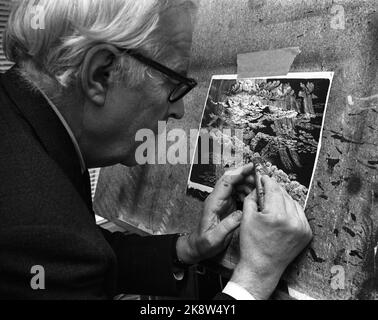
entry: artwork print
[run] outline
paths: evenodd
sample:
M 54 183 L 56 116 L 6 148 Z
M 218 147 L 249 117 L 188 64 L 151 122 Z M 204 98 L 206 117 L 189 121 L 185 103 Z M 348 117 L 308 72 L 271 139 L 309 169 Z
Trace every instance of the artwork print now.
M 252 162 L 255 157 L 261 157 L 269 175 L 275 179 L 292 197 L 305 207 L 320 148 L 321 138 L 333 73 L 320 72 L 318 73 L 293 73 L 284 77 L 270 78 L 239 79 L 235 76 L 214 76 L 211 82 L 200 128 L 209 132 L 211 142 L 209 149 L 204 150 L 202 140 L 203 136 L 199 135 L 197 143 L 196 156 L 193 162 L 189 178 L 187 194 L 204 200 L 213 189 L 216 182 L 224 173 L 227 169 L 236 166 L 234 155 L 242 153 L 242 160 L 244 164 Z M 222 156 L 220 161 L 211 156 L 217 144 L 222 146 L 231 145 L 233 157 Z M 205 152 L 210 154 L 208 163 L 200 162 Z M 239 135 L 234 134 L 238 129 Z

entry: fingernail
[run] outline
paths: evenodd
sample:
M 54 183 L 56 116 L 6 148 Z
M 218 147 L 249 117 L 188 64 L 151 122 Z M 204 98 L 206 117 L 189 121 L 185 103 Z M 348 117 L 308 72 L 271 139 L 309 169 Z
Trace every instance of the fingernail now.
M 240 220 L 242 218 L 243 214 L 243 212 L 239 210 L 237 212 L 236 210 L 233 214 L 234 218 L 238 220 Z

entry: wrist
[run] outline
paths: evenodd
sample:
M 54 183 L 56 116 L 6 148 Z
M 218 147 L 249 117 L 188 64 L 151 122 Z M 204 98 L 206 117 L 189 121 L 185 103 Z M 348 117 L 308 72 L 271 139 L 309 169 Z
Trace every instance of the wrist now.
M 199 262 L 199 260 L 195 257 L 198 255 L 196 255 L 194 246 L 191 242 L 191 235 L 189 234 L 181 234 L 177 240 L 176 245 L 176 250 L 177 258 L 180 264 L 187 265 L 193 265 Z
M 249 266 L 244 266 L 241 264 L 239 264 L 234 271 L 233 275 L 230 281 L 240 286 L 246 290 L 257 300 L 266 300 L 270 298 L 277 286 L 281 276 L 276 273 L 262 272 L 255 270 Z

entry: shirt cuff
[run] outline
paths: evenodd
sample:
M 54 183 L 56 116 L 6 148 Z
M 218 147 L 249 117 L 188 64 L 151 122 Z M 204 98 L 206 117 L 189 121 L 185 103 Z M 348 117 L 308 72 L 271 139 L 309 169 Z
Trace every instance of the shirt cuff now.
M 239 285 L 233 282 L 228 282 L 228 283 L 224 290 L 223 289 L 223 293 L 228 295 L 237 300 L 256 300 L 248 291 Z
M 185 271 L 177 271 L 173 273 L 174 277 L 176 281 L 182 281 L 185 277 Z

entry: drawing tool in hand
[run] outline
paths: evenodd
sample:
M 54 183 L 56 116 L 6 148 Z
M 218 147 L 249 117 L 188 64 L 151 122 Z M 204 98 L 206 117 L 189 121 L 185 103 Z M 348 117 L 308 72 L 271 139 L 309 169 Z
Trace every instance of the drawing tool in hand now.
M 255 176 L 256 189 L 257 193 L 257 198 L 258 206 L 261 213 L 264 209 L 264 204 L 265 198 L 264 189 L 262 184 L 261 179 L 263 175 L 268 175 L 268 172 L 261 157 L 257 157 L 253 159 Z

